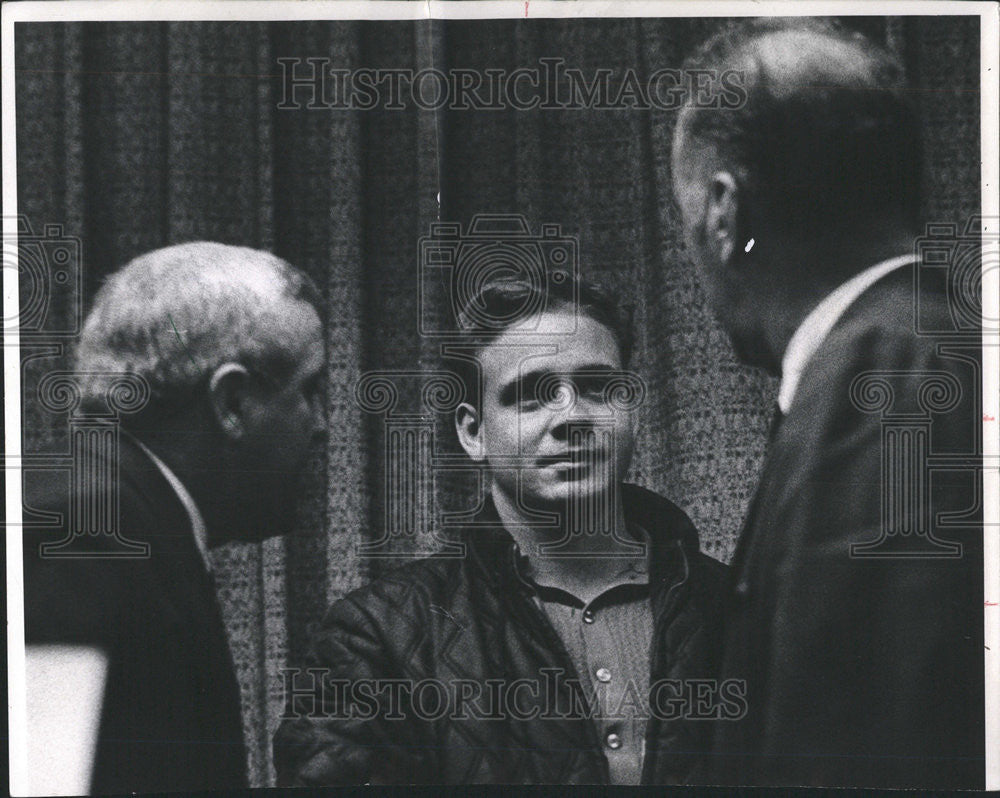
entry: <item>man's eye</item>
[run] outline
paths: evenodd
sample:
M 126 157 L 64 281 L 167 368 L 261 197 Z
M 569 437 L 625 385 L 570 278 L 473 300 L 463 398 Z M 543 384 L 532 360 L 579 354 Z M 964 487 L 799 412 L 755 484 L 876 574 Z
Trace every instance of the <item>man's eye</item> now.
M 519 400 L 520 407 L 530 407 L 535 406 L 540 403 L 539 388 L 539 380 L 536 378 L 528 378 L 521 384 Z
M 594 375 L 596 376 L 579 377 L 575 381 L 575 385 L 578 395 L 593 399 L 599 399 L 603 398 L 605 389 L 609 378 Z

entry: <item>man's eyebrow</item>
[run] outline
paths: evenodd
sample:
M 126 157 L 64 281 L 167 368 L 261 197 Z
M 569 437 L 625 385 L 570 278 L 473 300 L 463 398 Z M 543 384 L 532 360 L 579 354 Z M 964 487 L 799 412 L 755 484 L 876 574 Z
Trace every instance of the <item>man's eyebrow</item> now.
M 520 372 L 501 388 L 500 395 L 500 402 L 509 404 L 517 401 L 519 394 L 522 398 L 530 392 L 526 389 L 531 389 L 542 378 L 552 374 L 565 376 L 571 378 L 579 376 L 597 376 L 613 374 L 622 370 L 610 364 L 603 362 L 579 365 L 568 369 L 536 368 L 525 372 Z
M 518 371 L 507 383 L 502 386 L 500 393 L 500 402 L 506 404 L 511 404 L 515 402 L 519 396 L 524 396 L 527 388 L 531 388 L 539 380 L 545 375 L 552 372 L 546 368 L 540 368 L 524 372 Z

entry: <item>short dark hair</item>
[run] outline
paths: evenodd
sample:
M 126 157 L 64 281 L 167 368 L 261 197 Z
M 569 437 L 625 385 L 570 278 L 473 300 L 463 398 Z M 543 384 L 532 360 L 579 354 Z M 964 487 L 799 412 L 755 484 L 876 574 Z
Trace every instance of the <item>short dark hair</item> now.
M 685 69 L 741 70 L 747 100 L 738 108 L 686 107 L 680 121 L 685 139 L 712 146 L 720 158 L 732 165 L 744 188 L 782 221 L 808 236 L 847 228 L 857 221 L 898 213 L 907 224 L 916 225 L 919 215 L 922 151 L 918 113 L 907 88 L 902 64 L 884 48 L 831 20 L 809 18 L 748 20 L 729 24 L 699 47 L 685 62 Z
M 465 353 L 475 357 L 510 328 L 543 313 L 569 310 L 598 322 L 611 331 L 618 345 L 623 366 L 628 364 L 633 346 L 631 311 L 617 302 L 609 290 L 598 282 L 565 276 L 561 281 L 551 280 L 545 285 L 521 278 L 499 278 L 486 281 L 456 312 L 459 329 L 472 345 L 472 351 Z M 475 362 L 466 358 L 452 357 L 446 365 L 461 377 L 468 401 L 479 406 L 479 373 Z

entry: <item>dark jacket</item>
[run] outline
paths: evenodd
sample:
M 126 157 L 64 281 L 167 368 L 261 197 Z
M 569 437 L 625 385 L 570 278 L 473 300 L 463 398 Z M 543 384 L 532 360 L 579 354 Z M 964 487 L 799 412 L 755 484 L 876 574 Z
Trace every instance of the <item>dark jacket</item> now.
M 513 568 L 514 545 L 489 501 L 475 528 L 466 531 L 467 557 L 433 557 L 405 565 L 333 605 L 316 634 L 306 668 L 289 684 L 297 690 L 273 743 L 280 785 L 325 785 L 351 783 L 607 783 L 607 762 L 569 653 Z M 709 722 L 683 718 L 691 703 L 676 698 L 691 686 L 675 680 L 714 678 L 717 667 L 716 651 L 721 632 L 720 594 L 726 567 L 699 552 L 696 532 L 687 516 L 670 502 L 636 486 L 624 486 L 625 518 L 637 520 L 649 533 L 652 543 L 650 579 L 655 631 L 651 651 L 651 684 L 667 681 L 659 699 L 667 710 L 647 722 L 644 783 L 684 783 L 706 750 Z M 408 680 L 395 697 L 386 680 Z M 416 700 L 423 701 L 423 713 L 414 710 Z
M 30 485 L 28 493 L 40 496 L 32 506 L 59 514 L 63 520 L 50 529 L 25 532 L 25 643 L 64 643 L 98 647 L 108 655 L 108 669 L 91 793 L 190 791 L 247 786 L 247 762 L 242 727 L 239 689 L 214 587 L 194 541 L 189 518 L 178 497 L 148 456 L 125 435 L 121 436 L 118 508 L 119 528 L 124 538 L 150 545 L 146 557 L 114 557 L 123 549 L 108 535 L 75 539 L 77 544 L 101 547 L 107 557 L 41 557 L 38 544 L 66 538 L 70 503 L 81 499 L 64 471 L 54 483 Z M 87 484 L 91 471 L 73 484 Z
M 733 561 L 723 678 L 746 679 L 748 712 L 742 720 L 718 725 L 711 782 L 883 787 L 982 788 L 984 768 L 983 683 L 983 564 L 979 459 L 979 337 L 916 333 L 953 329 L 945 288 L 925 271 L 918 283 L 905 267 L 876 282 L 846 311 L 803 372 L 792 407 L 771 443 L 756 498 Z M 884 529 L 910 532 L 889 536 L 879 548 L 852 552 L 851 546 L 878 540 Z M 926 533 L 961 544 L 960 554 L 930 542 Z

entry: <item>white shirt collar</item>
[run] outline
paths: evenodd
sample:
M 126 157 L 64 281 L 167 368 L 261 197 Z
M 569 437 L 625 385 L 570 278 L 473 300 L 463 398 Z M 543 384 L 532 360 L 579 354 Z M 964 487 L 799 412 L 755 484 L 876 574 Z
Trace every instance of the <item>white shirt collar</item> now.
M 180 480 L 172 470 L 142 442 L 133 437 L 133 439 L 154 463 L 174 490 L 189 516 L 195 542 L 207 570 L 212 572 L 212 565 L 208 550 L 207 539 L 207 528 L 203 518 L 193 498 Z
M 785 351 L 782 362 L 782 376 L 778 396 L 778 404 L 782 414 L 787 415 L 792 405 L 799 381 L 806 366 L 833 327 L 854 301 L 858 299 L 865 290 L 882 277 L 903 266 L 915 262 L 914 254 L 906 254 L 883 261 L 861 272 L 841 285 L 827 296 L 806 316 L 793 335 Z

